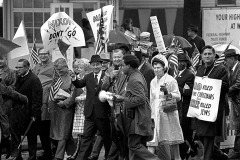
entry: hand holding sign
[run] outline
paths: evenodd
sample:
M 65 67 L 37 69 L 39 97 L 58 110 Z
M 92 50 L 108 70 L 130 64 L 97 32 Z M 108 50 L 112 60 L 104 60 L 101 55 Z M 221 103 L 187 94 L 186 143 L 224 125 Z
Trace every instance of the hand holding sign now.
M 71 47 L 84 46 L 85 46 L 85 40 L 83 32 L 80 26 L 75 22 L 64 12 L 59 12 L 54 14 L 42 25 L 41 30 L 41 34 L 44 47 L 44 50 L 47 51 L 58 47 L 58 45 L 57 43 L 59 39 L 61 39 L 67 42 L 73 46 Z

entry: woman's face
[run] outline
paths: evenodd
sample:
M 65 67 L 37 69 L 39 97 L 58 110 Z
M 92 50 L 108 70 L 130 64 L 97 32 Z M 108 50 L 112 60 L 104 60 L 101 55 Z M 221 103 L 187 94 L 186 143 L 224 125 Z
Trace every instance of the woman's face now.
M 162 77 L 164 74 L 164 68 L 162 64 L 160 63 L 154 63 L 153 67 L 155 75 L 159 77 Z
M 68 65 L 65 63 L 61 63 L 56 66 L 56 71 L 57 71 L 59 75 L 64 75 L 68 73 Z

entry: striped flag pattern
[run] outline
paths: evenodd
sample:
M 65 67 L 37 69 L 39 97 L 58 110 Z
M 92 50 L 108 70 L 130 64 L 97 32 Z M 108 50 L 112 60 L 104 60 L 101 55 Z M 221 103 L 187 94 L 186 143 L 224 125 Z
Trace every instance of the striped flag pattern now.
M 105 45 L 104 44 L 104 36 L 103 38 L 104 30 L 103 32 L 104 27 L 103 12 L 102 7 L 101 10 L 101 16 L 100 21 L 98 34 L 96 47 L 95 54 L 101 55 L 100 54 L 104 49 Z
M 35 64 L 35 65 L 39 63 L 40 62 L 38 56 L 37 50 L 35 42 L 35 40 L 33 46 L 31 50 L 31 55 L 30 56 L 32 60 L 33 64 Z
M 175 79 L 178 75 L 178 58 L 177 54 L 172 54 L 169 58 L 169 68 L 173 68 L 174 74 L 173 72 L 173 76 Z
M 199 62 L 200 53 L 195 45 L 195 48 L 193 52 L 192 60 L 192 64 L 194 68 L 196 67 Z
M 60 87 L 63 83 L 61 77 L 60 76 L 56 71 L 55 69 L 54 71 L 54 76 L 51 88 L 50 87 L 49 99 L 50 101 L 54 101 L 54 97 L 57 93 L 59 91 Z
M 227 47 L 226 48 L 218 59 L 215 61 L 214 66 L 217 66 L 223 63 L 225 59 L 225 53 L 228 49 L 232 41 L 227 45 Z

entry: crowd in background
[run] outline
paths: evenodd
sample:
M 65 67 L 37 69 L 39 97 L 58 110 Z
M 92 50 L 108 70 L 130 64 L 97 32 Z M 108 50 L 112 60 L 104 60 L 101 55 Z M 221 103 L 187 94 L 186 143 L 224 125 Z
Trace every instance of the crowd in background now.
M 60 58 L 51 63 L 51 54 L 42 48 L 38 48 L 38 56 L 41 62 L 31 69 L 28 60 L 20 59 L 16 65 L 16 71 L 9 69 L 4 57 L 0 57 L 0 75 L 1 79 L 0 88 L 1 95 L 0 100 L 1 123 L 3 131 L 1 148 L 6 148 L 6 158 L 11 159 L 22 160 L 21 152 L 18 146 L 24 133 L 31 122 L 30 129 L 27 134 L 29 156 L 28 160 L 63 160 L 66 152 L 68 159 L 87 160 L 97 160 L 100 152 L 104 146 L 106 160 L 128 159 L 133 160 L 156 160 L 160 159 L 167 160 L 173 159 L 178 160 L 198 156 L 200 147 L 204 151 L 202 155 L 204 160 L 240 158 L 239 112 L 240 66 L 238 59 L 238 55 L 234 49 L 226 49 L 225 54 L 225 59 L 223 63 L 215 66 L 217 56 L 213 47 L 205 44 L 203 39 L 197 35 L 198 27 L 191 24 L 188 30 L 189 42 L 193 48 L 182 48 L 181 53 L 178 44 L 172 43 L 165 52 L 158 52 L 155 46 L 140 46 L 139 41 L 150 42 L 150 32 L 141 32 L 139 28 L 134 27 L 132 19 L 126 19 L 122 25 L 118 26 L 114 20 L 114 29 L 124 32 L 128 31 L 135 35 L 137 39 L 131 45 L 117 45 L 111 52 L 111 59 L 104 53 L 92 56 L 90 60 L 83 58 L 75 58 L 72 65 L 73 71 L 69 71 L 69 66 L 64 58 Z M 194 83 L 195 76 L 212 78 L 222 80 L 218 115 L 216 122 L 209 122 L 187 117 Z M 230 114 L 232 125 L 236 132 L 234 151 L 228 155 L 220 150 L 220 143 L 226 139 L 226 117 Z M 201 53 L 198 64 L 193 69 L 192 58 L 195 48 Z M 169 61 L 173 54 L 177 54 L 178 66 L 176 74 Z M 37 145 L 37 135 L 39 135 L 43 151 L 40 157 L 36 157 Z M 52 98 L 50 94 L 53 85 L 59 84 L 58 93 Z M 104 91 L 112 98 L 102 101 L 98 95 Z M 77 140 L 73 138 L 73 133 L 77 133 Z M 168 106 L 165 102 L 170 102 L 175 105 Z

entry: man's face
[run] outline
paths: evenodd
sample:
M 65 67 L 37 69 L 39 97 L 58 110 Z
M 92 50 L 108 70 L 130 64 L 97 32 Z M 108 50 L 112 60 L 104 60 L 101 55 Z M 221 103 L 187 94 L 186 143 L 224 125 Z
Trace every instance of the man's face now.
M 93 62 L 92 61 L 91 66 L 93 69 L 93 73 L 97 74 L 101 71 L 102 65 L 100 62 Z
M 117 51 L 119 52 L 114 52 L 113 55 L 113 65 L 116 66 L 121 66 L 122 62 L 123 54 L 121 50 Z
M 180 71 L 185 69 L 187 65 L 186 61 L 178 61 L 178 70 Z
M 105 71 L 107 70 L 109 66 L 109 62 L 107 61 L 103 61 L 102 64 L 102 70 Z
M 188 36 L 190 37 L 194 35 L 194 32 L 190 29 L 188 29 L 187 32 Z
M 224 60 L 224 62 L 225 66 L 231 70 L 235 64 L 235 61 L 234 57 L 226 57 Z
M 6 66 L 6 58 L 4 57 L 0 57 L 0 68 L 4 68 L 2 67 Z
M 123 60 L 122 65 L 123 73 L 126 75 L 128 75 L 130 66 L 125 64 Z
M 39 52 L 38 56 L 39 58 L 42 62 L 47 62 L 48 60 L 49 62 L 50 56 L 49 52 L 44 52 L 44 51 L 42 48 Z
M 205 49 L 202 54 L 202 59 L 204 63 L 208 64 L 212 64 L 214 62 L 215 58 L 215 53 L 213 53 L 212 49 Z
M 29 68 L 23 65 L 25 64 L 22 62 L 17 62 L 17 66 L 15 67 L 17 72 L 17 75 L 23 76 L 24 75 L 28 72 Z

